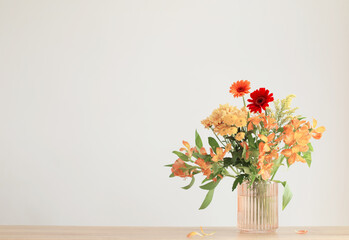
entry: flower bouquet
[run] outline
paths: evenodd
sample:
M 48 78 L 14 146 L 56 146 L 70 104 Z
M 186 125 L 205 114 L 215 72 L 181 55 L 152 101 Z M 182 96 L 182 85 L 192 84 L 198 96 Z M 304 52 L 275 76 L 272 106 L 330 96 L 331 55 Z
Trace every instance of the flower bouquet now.
M 276 180 L 275 176 L 280 166 L 290 166 L 297 162 L 305 163 L 310 167 L 312 159 L 311 155 L 313 148 L 310 139 L 320 139 L 326 127 L 317 127 L 317 121 L 313 119 L 312 124 L 303 117 L 295 114 L 296 108 L 291 108 L 291 102 L 295 95 L 289 95 L 284 99 L 274 101 L 273 93 L 263 87 L 251 92 L 247 106 L 244 95 L 250 93 L 250 82 L 246 80 L 240 80 L 231 85 L 230 92 L 236 98 L 242 97 L 244 107 L 240 108 L 227 104 L 221 105 L 211 113 L 212 114 L 201 122 L 206 128 L 211 130 L 214 136 L 207 139 L 210 147 L 207 151 L 203 145 L 202 140 L 197 131 L 195 133 L 195 144 L 193 148 L 188 142 L 183 141 L 184 147 L 172 152 L 179 158 L 173 163 L 165 166 L 171 167 L 171 177 L 191 178 L 190 184 L 182 188 L 188 189 L 194 185 L 196 175 L 202 173 L 205 177 L 201 184 L 200 188 L 207 191 L 206 196 L 199 209 L 204 209 L 211 203 L 215 188 L 224 177 L 233 178 L 232 191 L 238 188 L 238 226 L 242 231 L 263 232 L 274 231 L 278 226 L 278 214 L 277 207 L 278 183 L 282 184 L 284 188 L 282 207 L 284 209 L 292 198 L 292 194 L 286 181 Z M 273 102 L 273 106 L 268 105 Z

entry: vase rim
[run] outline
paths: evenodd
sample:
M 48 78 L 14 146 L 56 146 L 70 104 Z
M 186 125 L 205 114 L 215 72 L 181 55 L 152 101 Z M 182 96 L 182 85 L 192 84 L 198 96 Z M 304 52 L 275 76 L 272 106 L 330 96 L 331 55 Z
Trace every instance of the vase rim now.
M 254 181 L 253 184 L 278 184 L 278 182 L 267 180 L 264 180 L 260 181 Z M 250 184 L 251 181 L 250 180 L 246 180 L 241 183 L 243 184 L 248 184 L 246 183 Z

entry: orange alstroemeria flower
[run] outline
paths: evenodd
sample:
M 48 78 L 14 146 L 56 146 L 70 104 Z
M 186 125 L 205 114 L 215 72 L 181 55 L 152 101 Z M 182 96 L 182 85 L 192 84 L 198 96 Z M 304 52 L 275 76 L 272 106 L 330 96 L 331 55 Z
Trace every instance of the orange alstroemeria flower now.
M 297 130 L 294 134 L 294 138 L 297 144 L 302 145 L 307 145 L 309 142 L 311 138 L 308 127 L 305 125 L 303 125 L 303 127 Z M 304 126 L 304 130 L 303 128 Z
M 279 156 L 279 155 L 277 151 L 279 150 L 275 149 L 273 150 L 267 155 L 265 155 L 265 159 L 264 157 L 265 161 L 267 161 L 268 163 L 272 162 L 273 159 L 277 159 Z
M 274 129 L 278 129 L 278 125 L 276 119 L 265 115 L 263 112 L 262 114 L 256 115 L 258 116 L 250 117 L 248 120 L 248 126 L 247 130 L 249 131 L 253 130 L 253 125 L 257 126 L 258 125 L 262 122 L 264 127 L 265 128 L 269 130 Z
M 297 161 L 301 162 L 306 163 L 306 159 L 305 161 L 298 153 L 300 152 L 304 152 L 308 151 L 308 146 L 306 145 L 296 145 L 290 149 L 286 149 L 281 152 L 286 158 L 288 158 L 287 160 L 289 164 L 290 165 L 291 165 Z
M 185 147 L 186 148 L 180 148 L 180 151 L 186 151 L 186 155 L 189 157 L 191 157 L 193 152 L 197 152 L 196 149 L 197 148 L 191 148 L 190 144 L 187 142 L 183 140 L 182 142 Z
M 285 126 L 284 127 L 284 132 L 283 130 L 284 137 L 283 139 L 285 144 L 289 146 L 293 145 L 295 141 L 294 136 L 293 126 L 291 125 L 287 125 Z
M 269 130 L 274 129 L 272 128 L 278 129 L 278 125 L 276 119 L 272 118 L 268 116 L 266 116 L 265 119 L 266 119 L 264 125 L 265 128 Z
M 291 123 L 295 129 L 298 129 L 300 125 L 304 124 L 305 123 L 307 122 L 304 120 L 300 120 L 296 118 L 293 118 L 291 121 Z
M 271 146 L 273 146 L 277 144 L 276 140 L 274 140 L 275 138 L 275 133 L 272 133 L 267 136 L 260 134 L 257 136 L 263 141 L 259 143 L 259 156 L 258 160 L 257 167 L 260 170 L 258 174 L 261 175 L 264 180 L 265 180 L 269 179 L 273 164 L 273 160 L 278 158 L 279 156 L 278 151 L 280 150 L 276 147 L 275 149 L 271 149 Z
M 284 143 L 291 149 L 286 149 L 281 152 L 287 159 L 290 166 L 297 161 L 305 163 L 306 161 L 297 153 L 302 152 L 308 152 L 308 144 L 312 136 L 315 140 L 321 138 L 322 134 L 325 130 L 325 127 L 316 128 L 317 122 L 314 118 L 313 123 L 313 127 L 310 126 L 310 123 L 304 120 L 300 120 L 294 117 L 288 125 L 284 126 L 283 136 Z
M 230 151 L 231 147 L 231 144 L 227 144 L 224 151 L 223 150 L 222 148 L 218 147 L 216 149 L 216 153 L 215 155 L 212 149 L 210 149 L 210 151 L 212 159 L 213 162 L 217 162 L 223 160 L 224 157 L 226 153 Z
M 256 116 L 252 117 L 251 116 L 248 120 L 248 129 L 246 130 L 250 131 L 253 130 L 253 125 L 257 126 L 257 125 L 261 123 L 259 122 L 264 122 L 262 123 L 266 124 L 265 115 L 266 114 L 262 113 Z
M 264 155 L 265 153 L 270 151 L 271 150 L 268 144 L 269 143 L 260 142 L 259 145 L 259 153 L 260 155 Z
M 194 162 L 198 165 L 199 165 L 203 174 L 203 175 L 207 176 L 207 180 L 208 179 L 212 172 L 211 169 L 211 164 L 205 162 L 203 159 L 199 158 Z
M 207 155 L 207 153 L 204 147 L 203 146 L 200 150 L 200 154 L 203 155 Z
M 261 166 L 261 168 L 259 172 L 257 173 L 260 175 L 261 175 L 263 180 L 266 180 L 270 178 L 270 174 L 273 164 L 274 163 L 268 163 L 268 164 Z
M 174 176 L 178 176 L 183 178 L 187 177 L 191 177 L 193 176 L 191 172 L 190 174 L 188 170 L 186 170 L 186 166 L 184 161 L 178 158 L 172 166 L 171 170 L 174 175 Z

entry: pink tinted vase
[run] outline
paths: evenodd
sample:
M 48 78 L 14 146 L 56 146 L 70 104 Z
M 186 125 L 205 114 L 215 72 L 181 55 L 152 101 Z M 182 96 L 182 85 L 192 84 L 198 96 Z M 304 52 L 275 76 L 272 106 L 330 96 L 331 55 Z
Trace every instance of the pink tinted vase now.
M 242 232 L 263 233 L 275 231 L 278 227 L 278 183 L 267 181 L 263 181 L 255 182 L 249 186 L 251 183 L 246 181 L 238 185 L 238 217 L 237 221 L 238 227 Z

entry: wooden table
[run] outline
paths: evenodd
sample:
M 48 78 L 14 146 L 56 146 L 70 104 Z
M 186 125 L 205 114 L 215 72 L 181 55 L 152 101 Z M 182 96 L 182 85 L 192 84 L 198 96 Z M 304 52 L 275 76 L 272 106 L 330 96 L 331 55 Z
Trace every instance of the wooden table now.
M 103 239 L 114 240 L 189 240 L 186 236 L 190 231 L 200 231 L 199 227 L 86 227 L 64 226 L 0 226 L 0 239 L 13 240 L 31 240 L 35 239 L 42 240 L 42 239 L 51 240 L 63 239 L 68 240 L 105 240 Z M 324 239 L 329 240 L 334 239 L 349 240 L 349 227 L 282 227 L 278 229 L 276 233 L 268 234 L 246 234 L 241 233 L 234 227 L 204 227 L 204 232 L 216 232 L 215 235 L 204 237 L 195 236 L 189 239 L 195 240 L 198 239 L 217 240 L 252 239 L 306 239 Z M 294 231 L 304 229 L 308 230 L 308 234 L 298 234 Z

